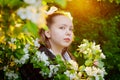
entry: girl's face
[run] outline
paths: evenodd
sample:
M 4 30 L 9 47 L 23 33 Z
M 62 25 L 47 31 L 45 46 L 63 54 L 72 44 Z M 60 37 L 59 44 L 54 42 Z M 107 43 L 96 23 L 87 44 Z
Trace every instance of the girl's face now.
M 50 25 L 50 29 L 46 32 L 46 36 L 49 38 L 50 44 L 56 46 L 54 47 L 59 47 L 63 48 L 68 47 L 71 43 L 73 39 L 73 25 L 72 20 L 67 17 L 63 15 L 57 15 L 59 16 L 55 16 L 53 19 L 53 22 L 51 26 Z

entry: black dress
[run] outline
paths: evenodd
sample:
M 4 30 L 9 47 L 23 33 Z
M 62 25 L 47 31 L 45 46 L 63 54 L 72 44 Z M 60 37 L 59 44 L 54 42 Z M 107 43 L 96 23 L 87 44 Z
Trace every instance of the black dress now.
M 22 80 L 53 80 L 49 78 L 45 79 L 40 75 L 42 74 L 39 74 L 40 70 L 39 68 L 33 68 L 33 64 L 28 62 L 28 63 L 23 65 L 19 70 L 22 78 Z M 44 51 L 47 56 L 52 60 L 56 57 L 44 46 L 42 44 L 39 49 L 42 53 Z

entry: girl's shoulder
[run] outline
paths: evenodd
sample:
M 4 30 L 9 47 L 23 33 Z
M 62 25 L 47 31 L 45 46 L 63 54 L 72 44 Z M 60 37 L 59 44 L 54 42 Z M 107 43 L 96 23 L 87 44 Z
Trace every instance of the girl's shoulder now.
M 50 51 L 49 50 L 48 48 L 43 45 L 42 44 L 39 48 L 39 51 L 42 52 L 44 52 L 52 61 L 55 57 L 55 55 L 52 55 L 54 54 Z
M 52 80 L 50 79 L 44 79 L 40 73 L 38 73 L 42 70 L 39 68 L 34 68 L 32 62 L 31 64 L 29 60 L 28 62 L 19 68 L 20 73 L 22 80 Z M 39 51 L 44 52 L 50 59 L 54 59 L 55 56 L 43 45 L 41 45 L 39 49 Z

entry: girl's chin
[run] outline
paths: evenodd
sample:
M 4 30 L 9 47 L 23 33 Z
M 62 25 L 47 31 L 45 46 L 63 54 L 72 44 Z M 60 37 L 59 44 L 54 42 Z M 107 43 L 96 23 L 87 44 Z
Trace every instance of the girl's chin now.
M 63 47 L 69 47 L 71 45 L 69 44 L 64 44 Z

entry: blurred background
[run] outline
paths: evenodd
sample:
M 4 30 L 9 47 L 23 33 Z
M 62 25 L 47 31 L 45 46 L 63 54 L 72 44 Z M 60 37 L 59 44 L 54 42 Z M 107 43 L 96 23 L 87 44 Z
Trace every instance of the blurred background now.
M 73 0 L 69 2 L 68 2 L 67 6 L 65 10 L 67 10 L 71 12 L 74 19 L 74 24 L 75 32 L 74 30 L 75 36 L 75 40 L 72 46 L 71 50 L 77 49 L 75 48 L 77 47 L 76 45 L 80 44 L 81 40 L 83 39 L 87 39 L 91 41 L 95 41 L 98 45 L 99 43 L 101 47 L 103 51 L 103 52 L 106 56 L 105 63 L 105 68 L 108 74 L 105 76 L 105 80 L 120 80 L 120 0 L 103 0 L 105 1 L 99 0 Z

